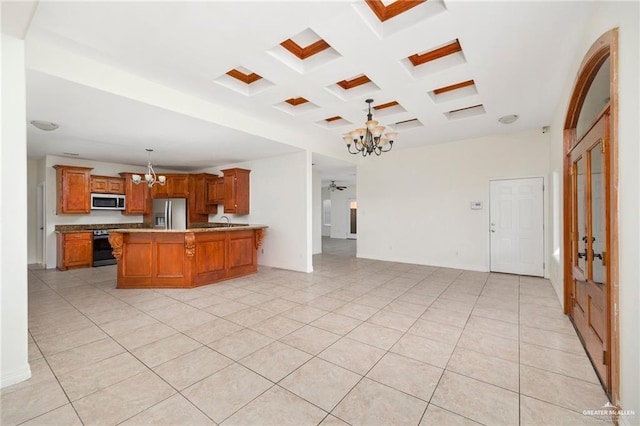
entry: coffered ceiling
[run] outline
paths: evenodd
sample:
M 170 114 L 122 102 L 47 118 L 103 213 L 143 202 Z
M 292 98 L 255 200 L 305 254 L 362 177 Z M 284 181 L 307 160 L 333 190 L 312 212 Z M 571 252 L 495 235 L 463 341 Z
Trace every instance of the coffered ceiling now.
M 320 153 L 333 170 L 357 159 L 345 153 L 341 135 L 365 123 L 367 98 L 373 98 L 374 118 L 398 133 L 393 150 L 544 126 L 548 124 L 571 68 L 575 49 L 595 3 L 526 1 L 349 1 L 83 2 L 40 2 L 27 34 L 28 119 L 61 121 L 59 131 L 46 133 L 30 127 L 28 149 L 31 157 L 77 151 L 84 158 L 142 164 L 147 160 L 144 148 L 153 147 L 157 163 L 182 168 L 213 166 L 307 149 Z M 45 46 L 68 51 L 170 88 L 241 116 L 241 125 L 214 117 L 209 120 L 161 108 L 86 85 L 59 71 L 54 78 L 38 58 Z M 508 126 L 498 123 L 498 117 L 517 113 L 521 119 Z M 385 161 L 383 156 L 360 161 Z M 269 132 L 260 131 L 268 122 Z

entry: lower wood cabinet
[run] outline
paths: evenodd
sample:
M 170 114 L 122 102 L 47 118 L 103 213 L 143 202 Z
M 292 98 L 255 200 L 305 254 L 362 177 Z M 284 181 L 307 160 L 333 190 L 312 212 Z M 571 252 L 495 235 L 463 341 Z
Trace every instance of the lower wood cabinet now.
M 79 232 L 75 233 L 65 233 L 57 234 L 57 269 L 64 270 L 78 268 L 91 267 L 93 260 L 93 234 L 90 232 Z
M 264 234 L 264 229 L 233 229 L 199 230 L 180 232 L 170 232 L 155 230 L 137 230 L 129 232 L 109 232 L 109 240 L 118 264 L 117 288 L 189 288 L 256 273 L 258 268 L 257 261 L 258 257 L 257 252 Z

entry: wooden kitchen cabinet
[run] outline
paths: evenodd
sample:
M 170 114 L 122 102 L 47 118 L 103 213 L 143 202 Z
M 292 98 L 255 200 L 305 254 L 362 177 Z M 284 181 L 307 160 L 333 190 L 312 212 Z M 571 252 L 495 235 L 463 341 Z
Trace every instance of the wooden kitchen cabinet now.
M 103 176 L 91 175 L 91 192 L 94 193 L 119 194 L 125 194 L 125 182 L 123 178 L 113 177 L 107 176 Z
M 126 215 L 143 214 L 148 214 L 151 210 L 150 191 L 146 183 L 134 184 L 131 176 L 135 173 L 124 172 L 119 174 L 123 179 L 124 184 L 125 204 L 125 210 L 121 213 Z
M 189 200 L 190 198 L 190 207 L 194 213 L 201 214 L 217 214 L 217 205 L 209 202 L 210 201 L 209 192 L 215 190 L 215 183 L 217 179 L 217 175 L 204 173 L 190 175 L 191 183 Z
M 58 165 L 54 165 L 57 175 L 56 183 L 57 189 L 57 214 L 89 214 L 91 211 L 91 200 L 90 196 L 91 190 L 91 168 L 72 166 Z
M 251 171 L 246 169 L 235 168 L 231 169 L 222 170 L 224 177 L 224 213 L 231 213 L 239 215 L 249 214 L 250 193 L 249 189 L 250 183 L 250 179 L 249 175 Z
M 151 198 L 187 198 L 189 195 L 189 174 L 158 174 L 166 177 L 166 181 L 165 185 L 161 185 L 157 184 L 152 187 L 151 192 Z
M 215 180 L 208 181 L 207 186 L 208 186 L 207 193 L 207 204 L 215 204 L 216 206 L 219 204 L 224 204 L 224 177 L 216 177 Z
M 93 234 L 90 232 L 78 232 L 76 233 L 63 233 L 57 234 L 57 269 L 64 270 L 75 268 L 91 267 L 93 260 Z

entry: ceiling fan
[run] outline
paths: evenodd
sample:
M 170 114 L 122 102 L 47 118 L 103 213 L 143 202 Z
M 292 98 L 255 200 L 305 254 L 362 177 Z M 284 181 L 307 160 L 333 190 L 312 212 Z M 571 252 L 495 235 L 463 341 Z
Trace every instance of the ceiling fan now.
M 338 190 L 341 191 L 347 188 L 346 186 L 340 186 L 336 185 L 335 181 L 331 181 L 331 183 L 328 187 L 329 190 L 332 191 Z

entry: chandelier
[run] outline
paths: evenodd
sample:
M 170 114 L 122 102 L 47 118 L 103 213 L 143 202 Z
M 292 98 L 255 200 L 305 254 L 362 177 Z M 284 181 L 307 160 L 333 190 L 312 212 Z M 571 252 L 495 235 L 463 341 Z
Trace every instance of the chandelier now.
M 147 167 L 147 172 L 144 176 L 144 180 L 149 188 L 156 184 L 165 185 L 166 181 L 166 177 L 161 175 L 162 176 L 157 176 L 150 161 L 150 156 L 154 149 L 148 149 L 147 147 L 148 157 L 149 157 Z M 132 180 L 134 184 L 140 184 L 142 181 L 142 177 L 137 174 L 132 174 Z
M 381 153 L 391 151 L 394 140 L 398 132 L 388 132 L 383 135 L 385 127 L 378 125 L 378 121 L 372 120 L 371 105 L 374 99 L 367 99 L 368 109 L 367 120 L 365 124 L 366 128 L 358 128 L 348 133 L 343 139 L 347 146 L 348 152 L 352 154 L 356 154 L 361 153 L 363 157 L 373 154 L 380 155 Z M 353 144 L 355 152 L 350 148 Z

